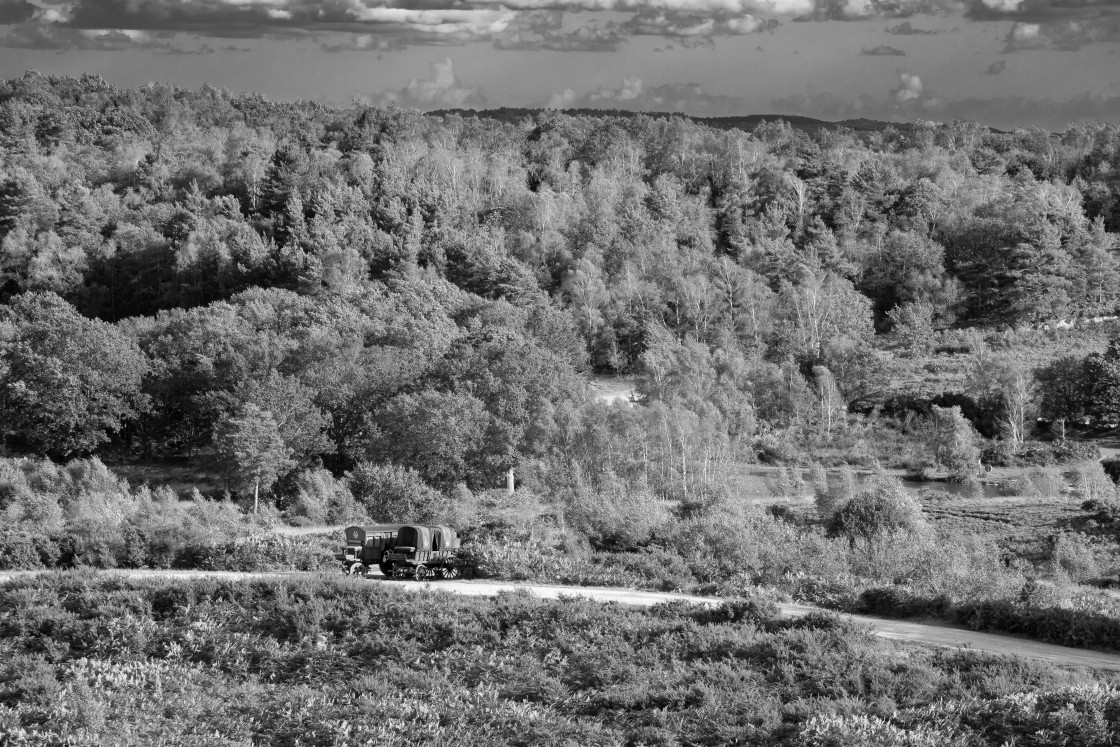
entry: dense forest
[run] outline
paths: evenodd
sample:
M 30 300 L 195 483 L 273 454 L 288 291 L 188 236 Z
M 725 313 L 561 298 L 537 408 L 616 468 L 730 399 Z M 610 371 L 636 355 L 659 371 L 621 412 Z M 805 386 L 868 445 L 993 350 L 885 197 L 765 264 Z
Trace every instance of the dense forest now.
M 92 76 L 65 78 L 31 73 L 0 83 L 0 433 L 10 451 L 71 458 L 119 448 L 144 457 L 216 455 L 241 489 L 256 493 L 318 470 L 400 480 L 435 493 L 499 486 L 512 468 L 524 485 L 568 491 L 627 489 L 688 500 L 715 488 L 712 470 L 728 460 L 780 459 L 790 450 L 839 438 L 863 418 L 888 420 L 895 366 L 964 329 L 1021 330 L 1113 314 L 1120 303 L 1120 128 L 1105 124 L 1003 133 L 964 121 L 871 129 L 798 129 L 783 121 L 762 122 L 747 133 L 678 118 L 530 112 L 514 121 L 363 107 L 338 108 L 158 85 L 125 91 Z M 1120 346 L 1025 371 L 1005 359 L 980 356 L 968 390 L 913 406 L 941 438 L 936 461 L 948 465 L 962 427 L 1015 445 L 1030 440 L 1037 415 L 1068 419 L 1120 410 Z M 587 395 L 590 374 L 635 376 L 642 407 L 608 408 Z

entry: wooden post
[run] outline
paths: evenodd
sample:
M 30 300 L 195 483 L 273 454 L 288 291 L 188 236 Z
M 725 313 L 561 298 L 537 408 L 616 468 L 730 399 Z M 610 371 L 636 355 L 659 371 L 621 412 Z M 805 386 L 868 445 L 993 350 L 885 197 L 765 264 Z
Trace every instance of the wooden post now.
M 509 496 L 513 496 L 515 493 L 515 475 L 514 470 L 512 467 L 507 473 L 507 492 Z

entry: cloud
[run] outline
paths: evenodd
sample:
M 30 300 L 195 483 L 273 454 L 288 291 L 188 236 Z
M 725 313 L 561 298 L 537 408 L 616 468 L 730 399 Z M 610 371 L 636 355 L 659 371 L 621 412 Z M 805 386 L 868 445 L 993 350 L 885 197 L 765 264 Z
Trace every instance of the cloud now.
M 999 60 L 989 65 L 986 71 L 986 74 L 991 75 L 996 75 L 1002 73 L 1006 68 L 1006 61 L 1002 60 Z
M 327 52 L 380 52 L 399 51 L 407 48 L 406 44 L 397 37 L 389 36 L 376 36 L 372 34 L 352 34 L 330 39 L 320 43 L 320 49 Z
M 381 106 L 395 105 L 405 108 L 414 108 L 424 110 L 444 108 L 477 108 L 486 104 L 486 99 L 477 88 L 469 88 L 460 85 L 455 74 L 453 60 L 449 57 L 432 64 L 432 76 L 426 79 L 413 79 L 402 88 L 396 91 L 389 91 L 373 97 L 364 97 L 365 102 Z
M 911 22 L 907 20 L 900 23 L 895 26 L 886 28 L 886 33 L 896 35 L 934 35 L 940 33 L 940 31 L 916 28 L 912 26 Z
M 913 16 L 961 13 L 974 20 L 1011 20 L 1016 22 L 1003 51 L 1043 48 L 1076 49 L 1085 44 L 1120 40 L 1120 0 L 0 0 L 0 24 L 13 27 L 0 39 L 0 45 L 46 48 L 131 48 L 145 44 L 138 34 L 165 41 L 179 34 L 216 39 L 292 38 L 313 40 L 325 51 L 383 53 L 417 45 L 461 45 L 483 41 L 503 50 L 615 51 L 633 36 L 656 36 L 683 46 L 711 46 L 716 39 L 773 30 L 782 20 L 809 22 L 874 19 L 903 19 L 886 32 L 902 36 L 937 33 L 912 26 Z M 590 20 L 584 16 L 598 13 L 625 14 L 627 21 L 613 17 Z M 1033 26 L 1038 30 L 1035 39 L 1017 38 Z M 578 13 L 578 24 L 564 21 Z
M 886 45 L 882 45 L 872 48 L 863 48 L 860 53 L 862 56 L 906 56 L 906 52 L 902 50 Z
M 0 36 L 0 47 L 64 51 L 74 49 L 105 51 L 120 51 L 130 49 L 151 49 L 175 53 L 189 51 L 173 46 L 150 32 L 132 29 L 79 29 L 61 28 L 30 23 L 24 23 L 10 27 L 8 31 Z
M 714 38 L 720 36 L 737 36 L 772 30 L 778 25 L 777 21 L 748 14 L 743 16 L 700 15 L 673 11 L 644 11 L 636 14 L 620 27 L 627 35 L 668 37 L 685 47 L 714 45 Z
M 656 112 L 676 112 L 699 116 L 727 116 L 747 114 L 743 98 L 710 93 L 697 83 L 673 83 L 654 86 L 647 86 L 640 77 L 632 76 L 624 79 L 619 88 L 599 88 L 580 94 L 569 88 L 551 95 L 544 104 L 546 108 L 561 109 L 615 109 Z
M 625 37 L 620 24 L 612 21 L 603 24 L 593 21 L 570 30 L 564 28 L 563 12 L 558 11 L 534 11 L 520 13 L 511 26 L 509 31 L 494 40 L 495 48 L 503 50 L 537 50 L 560 51 L 601 52 L 615 51 L 621 47 Z
M 808 12 L 794 19 L 798 21 L 857 20 L 877 18 L 904 18 L 916 15 L 940 15 L 956 7 L 957 0 L 814 0 L 814 7 Z
M 35 25 L 13 37 L 13 43 L 54 48 L 69 42 L 81 47 L 81 39 L 61 30 L 143 32 L 159 35 L 187 34 L 211 38 L 240 39 L 272 37 L 315 39 L 325 51 L 383 52 L 420 44 L 441 45 L 491 41 L 498 49 L 582 51 L 614 50 L 629 36 L 661 36 L 690 46 L 711 44 L 716 37 L 745 35 L 774 28 L 782 18 L 820 20 L 903 16 L 944 10 L 943 5 L 957 0 L 0 0 L 0 23 Z M 620 23 L 614 18 L 567 28 L 562 21 L 541 20 L 541 16 L 562 19 L 567 13 L 628 13 L 630 20 Z
M 903 72 L 899 74 L 899 87 L 890 91 L 895 101 L 901 104 L 917 100 L 921 98 L 924 87 L 922 82 L 919 76 Z
M 1033 49 L 1055 49 L 1075 51 L 1088 44 L 1116 42 L 1120 40 L 1120 14 L 1089 19 L 1076 19 L 1057 21 L 1033 22 L 1015 22 L 1005 38 L 1004 54 Z
M 22 23 L 31 20 L 37 11 L 37 7 L 31 3 L 24 0 L 0 0 L 0 25 L 6 25 Z

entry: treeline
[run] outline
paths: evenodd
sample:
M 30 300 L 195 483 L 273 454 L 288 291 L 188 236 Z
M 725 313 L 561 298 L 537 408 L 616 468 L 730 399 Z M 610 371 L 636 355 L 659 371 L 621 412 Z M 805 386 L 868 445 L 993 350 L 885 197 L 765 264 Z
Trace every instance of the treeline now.
M 339 473 L 365 463 L 405 465 L 430 486 L 493 486 L 509 468 L 549 475 L 576 490 L 621 478 L 685 497 L 706 492 L 708 469 L 739 447 L 811 419 L 831 434 L 833 415 L 882 389 L 884 356 L 872 345 L 876 332 L 891 331 L 909 350 L 921 351 L 938 328 L 981 325 L 1010 327 L 1112 313 L 1120 302 L 1120 128 L 1085 124 L 1056 135 L 1035 130 L 1000 133 L 966 122 L 855 133 L 839 128 L 807 134 L 779 121 L 727 132 L 680 118 L 570 116 L 543 111 L 512 123 L 353 106 L 343 109 L 157 85 L 122 91 L 91 75 L 78 79 L 28 74 L 0 87 L 0 399 L 9 446 L 60 456 L 90 454 L 113 434 L 146 454 L 216 450 L 254 493 L 289 473 L 322 464 Z M 603 419 L 586 401 L 581 373 L 639 373 L 647 407 Z

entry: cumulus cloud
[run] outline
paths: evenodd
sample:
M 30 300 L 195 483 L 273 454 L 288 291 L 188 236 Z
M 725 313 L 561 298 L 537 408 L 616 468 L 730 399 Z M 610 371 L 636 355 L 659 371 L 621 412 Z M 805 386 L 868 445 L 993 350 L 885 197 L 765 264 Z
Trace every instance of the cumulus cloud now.
M 676 112 L 699 116 L 727 116 L 747 114 L 743 98 L 711 93 L 696 83 L 675 83 L 647 86 L 640 77 L 632 76 L 624 79 L 618 88 L 602 87 L 579 94 L 569 88 L 551 95 L 545 103 L 546 108 L 561 109 L 617 109 L 652 112 Z
M 896 35 L 934 35 L 941 32 L 938 31 L 918 28 L 913 27 L 910 21 L 906 20 L 896 25 L 885 29 L 886 33 Z
M 477 88 L 461 86 L 455 74 L 453 60 L 449 57 L 432 64 L 432 75 L 428 78 L 422 79 L 414 78 L 400 90 L 384 92 L 374 97 L 365 97 L 365 102 L 382 106 L 390 105 L 427 110 L 445 108 L 477 108 L 484 105 L 486 100 Z
M 862 56 L 906 56 L 906 52 L 902 50 L 886 45 L 882 45 L 872 48 L 863 48 L 860 53 Z
M 682 46 L 711 46 L 717 36 L 737 36 L 772 30 L 777 26 L 777 21 L 749 14 L 741 16 L 703 15 L 671 11 L 644 11 L 636 14 L 620 27 L 628 35 L 669 37 Z
M 532 11 L 520 13 L 511 25 L 509 31 L 494 40 L 495 48 L 505 50 L 537 50 L 560 51 L 603 52 L 615 51 L 621 47 L 625 37 L 621 25 L 613 21 L 602 24 L 592 21 L 573 29 L 566 29 L 564 25 L 564 14 L 560 11 Z
M 920 99 L 922 95 L 924 87 L 922 81 L 918 75 L 903 72 L 899 74 L 899 87 L 891 91 L 892 96 L 896 102 L 903 104 Z
M 1016 22 L 1011 28 L 1005 38 L 1004 54 L 1023 50 L 1048 48 L 1073 51 L 1090 44 L 1114 42 L 1120 41 L 1120 14 L 1090 19 L 1075 19 L 1056 21 L 1034 22 Z
M 879 18 L 906 18 L 914 15 L 931 14 L 940 14 L 953 7 L 958 0 L 815 0 L 813 9 L 794 19 L 801 21 L 856 20 Z

